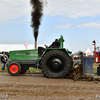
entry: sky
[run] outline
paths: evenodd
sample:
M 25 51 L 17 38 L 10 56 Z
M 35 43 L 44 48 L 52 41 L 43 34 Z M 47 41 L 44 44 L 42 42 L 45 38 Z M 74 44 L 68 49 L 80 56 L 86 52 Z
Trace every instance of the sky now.
M 56 38 L 60 38 L 60 35 L 62 35 L 65 41 L 64 43 L 64 47 L 67 49 L 68 49 L 74 53 L 80 51 L 86 51 L 89 47 L 92 52 L 93 50 L 92 40 L 96 40 L 96 45 L 99 46 L 100 46 L 100 0 L 43 0 L 43 7 L 44 5 L 43 11 L 43 15 L 41 23 L 39 30 L 38 40 L 38 44 L 43 45 L 45 44 L 49 46 Z M 31 13 L 32 7 L 30 3 L 30 0 L 0 0 L 0 44 L 24 44 L 26 39 L 28 42 L 28 44 L 34 44 L 35 42 L 33 34 L 33 30 L 30 25 L 31 25 Z

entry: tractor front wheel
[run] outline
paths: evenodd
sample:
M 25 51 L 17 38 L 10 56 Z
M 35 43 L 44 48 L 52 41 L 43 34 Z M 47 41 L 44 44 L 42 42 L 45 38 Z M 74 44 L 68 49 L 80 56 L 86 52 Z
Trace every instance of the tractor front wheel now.
M 21 67 L 19 63 L 15 62 L 11 62 L 8 66 L 7 69 L 8 67 L 8 73 L 9 73 L 13 76 L 15 76 L 19 74 L 21 70 Z

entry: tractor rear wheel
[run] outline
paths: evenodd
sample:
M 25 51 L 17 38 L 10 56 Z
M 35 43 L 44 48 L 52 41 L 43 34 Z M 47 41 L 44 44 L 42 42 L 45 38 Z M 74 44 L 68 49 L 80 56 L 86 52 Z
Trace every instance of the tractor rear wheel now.
M 71 57 L 70 57 L 64 52 L 60 50 L 52 50 L 48 52 L 42 57 L 41 64 L 42 69 L 45 76 L 51 78 L 62 78 L 69 74 L 69 73 L 72 69 L 73 65 L 73 61 L 72 61 Z
M 9 73 L 13 76 L 15 76 L 19 74 L 21 70 L 21 67 L 19 63 L 15 62 L 11 62 L 8 66 L 7 69 L 8 67 L 8 73 Z

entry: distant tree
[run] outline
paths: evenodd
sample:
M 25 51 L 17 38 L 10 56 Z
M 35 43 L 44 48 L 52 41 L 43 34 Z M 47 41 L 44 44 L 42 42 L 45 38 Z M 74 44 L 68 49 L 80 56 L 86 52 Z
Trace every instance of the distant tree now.
M 79 50 L 79 51 L 75 53 L 73 54 L 79 56 L 84 52 Z

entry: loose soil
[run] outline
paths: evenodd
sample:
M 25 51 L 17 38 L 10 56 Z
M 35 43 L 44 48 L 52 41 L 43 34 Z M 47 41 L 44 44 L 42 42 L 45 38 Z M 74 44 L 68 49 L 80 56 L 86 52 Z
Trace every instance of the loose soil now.
M 100 77 L 94 74 L 90 75 L 83 75 L 83 68 L 82 64 L 77 64 L 77 66 L 73 66 L 72 71 L 68 74 L 70 75 L 66 76 L 67 79 L 71 79 L 75 81 L 99 81 L 100 83 Z
M 28 72 L 22 75 L 16 76 L 12 76 L 6 72 L 0 72 L 0 94 L 3 95 L 8 95 L 8 97 L 7 99 L 3 99 L 1 100 L 97 100 L 96 97 L 97 93 L 98 94 L 100 95 L 100 83 L 98 78 L 98 80 L 94 80 L 94 78 L 90 78 L 89 76 L 85 76 L 85 78 L 82 74 L 82 66 L 80 65 L 73 67 L 73 72 L 70 73 L 68 77 L 61 79 L 55 79 L 45 78 L 43 74 L 41 72 L 37 73 L 32 72 Z M 96 66 L 93 68 L 96 69 Z
M 7 95 L 8 93 L 8 98 L 6 99 L 1 99 L 4 100 L 97 100 L 96 97 L 97 94 L 100 94 L 100 82 L 96 81 L 97 82 L 93 81 L 76 81 L 69 79 L 55 79 L 45 78 L 42 73 L 27 73 L 23 75 L 15 76 L 11 76 L 6 72 L 0 72 L 0 94 L 4 94 Z

